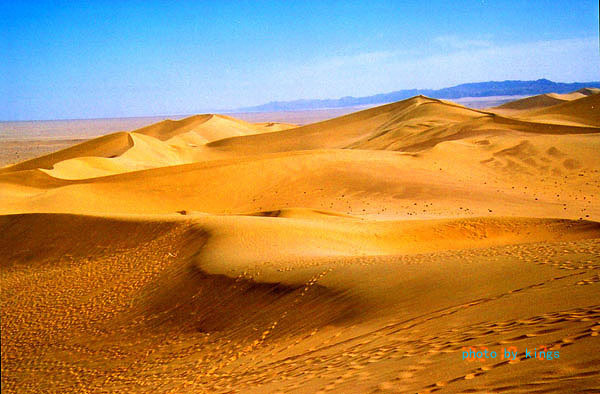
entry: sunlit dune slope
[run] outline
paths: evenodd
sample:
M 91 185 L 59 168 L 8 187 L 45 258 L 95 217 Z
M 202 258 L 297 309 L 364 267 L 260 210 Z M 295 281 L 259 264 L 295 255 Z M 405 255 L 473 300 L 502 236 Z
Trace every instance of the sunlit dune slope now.
M 174 213 L 180 211 L 194 211 L 232 214 L 300 207 L 358 215 L 382 215 L 386 217 L 441 217 L 486 215 L 543 216 L 577 218 L 585 216 L 598 217 L 598 206 L 587 203 L 595 200 L 592 186 L 586 184 L 594 173 L 578 167 L 580 162 L 569 161 L 567 153 L 549 148 L 538 151 L 531 142 L 522 142 L 510 150 L 498 149 L 498 144 L 493 143 L 496 153 L 480 150 L 481 144 L 459 144 L 448 142 L 421 156 L 405 155 L 383 151 L 375 155 L 365 150 L 325 150 L 290 152 L 166 167 L 84 180 L 60 180 L 41 173 L 37 170 L 0 175 L 2 210 L 6 213 L 31 212 L 67 212 L 107 214 L 114 213 Z M 568 174 L 581 173 L 585 175 L 546 185 L 540 181 L 525 183 L 530 174 L 510 174 L 523 161 L 534 161 L 549 157 Z M 461 151 L 474 157 L 488 158 L 486 162 L 459 160 L 440 171 L 438 160 L 447 157 L 449 151 Z M 577 187 L 585 193 L 564 193 L 559 199 L 555 195 L 566 182 Z M 484 180 L 492 174 L 507 183 L 503 186 Z M 594 146 L 590 146 L 584 157 L 594 157 Z M 540 185 L 540 189 L 530 190 L 526 186 Z M 564 161 L 575 167 L 564 168 Z M 563 202 L 568 203 L 568 210 L 563 209 Z M 597 169 L 598 158 L 592 161 Z M 532 171 L 540 171 L 534 165 Z

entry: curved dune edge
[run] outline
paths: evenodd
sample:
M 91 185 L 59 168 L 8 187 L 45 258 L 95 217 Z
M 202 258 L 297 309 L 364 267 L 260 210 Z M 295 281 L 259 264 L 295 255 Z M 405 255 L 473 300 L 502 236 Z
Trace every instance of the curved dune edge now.
M 34 258 L 37 265 L 67 255 L 71 256 L 110 253 L 124 245 L 133 245 L 150 241 L 159 235 L 177 228 L 186 229 L 177 241 L 182 246 L 176 254 L 194 276 L 220 275 L 232 279 L 251 279 L 251 271 L 261 271 L 261 283 L 279 284 L 293 288 L 301 286 L 324 265 L 335 264 L 336 259 L 346 259 L 359 256 L 412 255 L 542 242 L 564 242 L 600 238 L 600 223 L 559 219 L 513 218 L 492 217 L 484 218 L 396 221 L 376 221 L 302 209 L 283 210 L 282 216 L 220 216 L 204 214 L 188 216 L 174 215 L 124 215 L 111 217 L 65 214 L 24 214 L 0 216 L 0 230 L 4 234 L 1 249 L 3 253 L 2 268 L 13 267 Z M 281 268 L 303 267 L 306 261 L 313 261 L 316 268 L 286 271 Z
M 203 214 L 187 216 L 177 215 L 123 215 L 111 217 L 65 214 L 24 214 L 0 216 L 0 225 L 4 234 L 5 264 L 20 258 L 22 250 L 30 250 L 37 244 L 37 259 L 46 260 L 68 250 L 72 254 L 96 244 L 107 244 L 122 237 L 128 238 L 120 243 L 134 242 L 128 235 L 136 228 L 161 231 L 179 226 L 190 227 L 190 234 L 185 241 L 195 245 L 200 241 L 201 247 L 189 248 L 184 251 L 186 255 L 193 256 L 194 264 L 203 272 L 222 275 L 237 275 L 251 266 L 268 262 L 262 270 L 274 276 L 272 282 L 298 285 L 307 279 L 301 277 L 297 282 L 278 271 L 278 264 L 288 264 L 302 259 L 375 255 L 405 255 L 549 241 L 558 242 L 600 237 L 600 222 L 558 219 L 514 218 L 493 217 L 457 219 L 378 221 L 304 209 L 289 209 L 280 216 L 227 215 L 223 216 Z M 81 233 L 81 228 L 87 228 L 88 234 Z
M 573 262 L 573 253 L 600 253 L 600 223 L 549 219 L 497 218 L 401 222 L 378 222 L 336 217 L 314 219 L 244 216 L 131 216 L 107 217 L 58 214 L 25 214 L 0 217 L 2 268 L 2 346 L 19 357 L 3 359 L 4 371 L 18 373 L 24 359 L 34 368 L 55 365 L 47 379 L 37 380 L 28 386 L 44 390 L 58 382 L 70 389 L 78 382 L 61 377 L 69 368 L 85 366 L 86 387 L 118 388 L 122 382 L 106 382 L 104 375 L 117 368 L 122 376 L 155 392 L 166 378 L 180 391 L 219 391 L 224 387 L 252 390 L 258 378 L 269 391 L 287 387 L 276 376 L 300 369 L 303 373 L 289 377 L 301 387 L 336 383 L 342 391 L 357 386 L 363 391 L 388 382 L 388 371 L 411 371 L 417 379 L 390 382 L 413 392 L 439 382 L 458 388 L 475 366 L 460 360 L 461 346 L 483 343 L 497 351 L 499 341 L 508 346 L 556 346 L 565 362 L 594 363 L 589 352 L 582 351 L 594 343 L 591 328 L 600 311 L 592 306 L 596 292 L 586 284 L 591 272 L 578 266 L 595 266 L 584 257 Z M 494 388 L 505 374 L 527 380 L 536 370 L 521 365 L 517 370 L 497 359 L 497 369 L 487 370 Z M 369 372 L 368 379 L 338 380 L 350 367 Z M 36 311 L 36 321 L 7 319 L 18 311 Z M 433 356 L 434 374 L 413 368 Z M 310 374 L 334 370 L 324 382 L 314 381 Z M 593 367 L 582 365 L 582 373 L 591 374 Z M 560 381 L 545 384 L 560 391 Z M 344 361 L 331 367 L 331 358 Z M 47 352 L 44 358 L 35 357 L 40 350 Z M 270 249 L 265 253 L 258 238 Z M 195 362 L 203 368 L 190 371 Z M 467 240 L 462 245 L 453 236 Z M 531 262 L 532 253 L 541 260 Z M 359 231 L 366 224 L 368 232 Z

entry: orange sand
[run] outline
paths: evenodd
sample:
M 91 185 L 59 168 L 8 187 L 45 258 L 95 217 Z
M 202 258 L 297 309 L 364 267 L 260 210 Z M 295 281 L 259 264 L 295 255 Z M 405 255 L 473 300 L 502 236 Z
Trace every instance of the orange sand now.
M 220 115 L 200 115 L 97 138 L 51 154 L 0 169 L 0 249 L 2 388 L 8 392 L 328 392 L 580 392 L 597 390 L 600 373 L 600 222 L 600 93 L 590 88 L 567 95 L 552 94 L 523 99 L 484 111 L 422 96 L 299 127 L 281 122 L 251 123 Z M 470 362 L 462 359 L 463 347 L 498 351 L 511 346 L 519 349 L 517 360 L 492 359 Z M 561 353 L 557 360 L 525 359 L 524 349 L 544 347 Z

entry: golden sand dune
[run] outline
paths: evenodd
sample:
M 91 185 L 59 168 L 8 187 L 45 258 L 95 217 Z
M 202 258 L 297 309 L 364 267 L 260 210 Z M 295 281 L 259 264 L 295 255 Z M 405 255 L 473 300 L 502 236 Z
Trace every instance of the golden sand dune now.
M 189 117 L 178 121 L 167 120 L 128 133 L 122 132 L 94 139 L 61 151 L 1 169 L 0 174 L 17 171 L 41 168 L 56 178 L 71 179 L 90 178 L 138 170 L 193 162 L 198 160 L 195 149 L 211 141 L 229 137 L 284 130 L 295 126 L 290 124 L 271 122 L 253 124 L 222 115 L 207 114 Z
M 168 120 L 136 130 L 133 132 L 154 137 L 163 141 L 166 141 L 186 133 L 192 133 L 201 138 L 207 141 L 211 141 L 230 137 L 270 131 L 278 131 L 295 126 L 290 124 L 270 122 L 253 124 L 224 115 L 205 114 L 189 117 L 178 121 Z
M 541 152 L 527 139 L 513 147 L 478 153 L 479 144 L 437 149 L 422 156 L 431 157 L 422 164 L 422 157 L 382 151 L 375 159 L 369 150 L 324 150 L 289 152 L 172 166 L 84 180 L 60 180 L 35 171 L 15 173 L 0 176 L 3 201 L 1 209 L 4 213 L 39 212 L 168 214 L 184 211 L 196 211 L 219 214 L 231 214 L 299 207 L 357 215 L 370 215 L 394 218 L 512 215 L 579 218 L 587 215 L 596 218 L 600 213 L 599 206 L 587 204 L 593 197 L 596 184 L 588 184 L 597 171 L 584 168 L 568 154 L 557 150 L 555 159 L 548 151 L 554 153 L 551 147 Z M 462 151 L 471 158 L 491 158 L 465 162 L 459 160 L 441 169 L 438 158 L 447 156 L 449 150 Z M 543 177 L 531 182 L 529 190 L 522 182 L 533 174 L 571 174 L 571 178 L 559 177 L 561 183 L 545 182 Z M 591 163 L 598 163 L 598 158 L 593 153 L 600 143 L 597 139 L 583 157 L 592 156 Z M 535 165 L 547 164 L 540 159 L 547 158 L 560 169 L 555 172 Z M 485 179 L 492 174 L 507 183 L 502 187 Z M 579 187 L 579 194 L 562 190 L 566 187 Z M 513 176 L 511 172 L 519 170 L 522 165 L 527 172 Z M 478 188 L 468 187 L 469 182 L 479 182 Z
M 278 123 L 254 124 L 219 115 L 200 115 L 98 138 L 56 153 L 0 169 L 0 248 L 2 388 L 8 392 L 374 392 L 592 392 L 598 388 L 600 249 L 600 129 L 597 93 L 584 89 L 569 95 L 551 95 L 514 103 L 509 109 L 536 104 L 513 114 L 478 110 L 422 96 L 301 127 Z M 468 360 L 469 350 L 496 352 L 495 357 Z M 545 351 L 539 358 L 527 357 L 526 350 Z M 551 99 L 561 103 L 540 108 Z
M 592 91 L 585 90 L 581 92 L 578 91 L 567 94 L 550 93 L 533 96 L 509 102 L 496 107 L 498 109 L 526 110 L 551 106 L 559 104 L 576 99 L 582 98 L 587 96 L 586 92 L 592 93 Z
M 235 152 L 236 155 L 313 149 L 346 148 L 375 150 L 418 151 L 425 150 L 443 142 L 482 136 L 522 133 L 567 134 L 598 133 L 599 129 L 585 129 L 586 124 L 581 124 L 577 127 L 551 123 L 537 123 L 499 116 L 492 113 L 473 110 L 451 103 L 419 96 L 411 99 L 355 113 L 331 120 L 300 127 L 275 134 L 262 134 L 222 139 L 206 145 L 217 150 Z
M 554 106 L 600 93 L 600 89 L 594 88 L 584 88 L 577 91 L 565 94 L 550 93 L 533 96 L 509 102 L 493 108 L 489 110 L 498 114 L 512 116 L 520 116 L 523 112 L 541 110 L 545 108 Z M 548 116 L 549 121 L 553 119 Z
M 521 116 L 525 119 L 536 121 L 542 121 L 550 123 L 571 124 L 578 126 L 582 125 L 587 126 L 600 127 L 600 94 L 593 94 L 580 99 L 566 102 L 561 104 L 546 108 L 529 111 Z
M 50 169 L 57 163 L 62 161 L 86 156 L 105 157 L 116 157 L 128 150 L 134 144 L 129 134 L 125 132 L 119 132 L 91 140 L 57 152 L 0 169 L 0 174 L 9 172 L 43 168 Z
M 208 144 L 212 148 L 235 151 L 237 153 L 258 153 L 316 149 L 345 148 L 355 147 L 362 142 L 377 138 L 384 134 L 395 131 L 402 131 L 402 135 L 416 135 L 421 131 L 430 129 L 436 126 L 451 124 L 486 116 L 484 113 L 454 104 L 421 96 L 406 100 L 357 112 L 337 118 L 304 126 L 274 134 L 258 134 L 252 136 L 222 139 Z

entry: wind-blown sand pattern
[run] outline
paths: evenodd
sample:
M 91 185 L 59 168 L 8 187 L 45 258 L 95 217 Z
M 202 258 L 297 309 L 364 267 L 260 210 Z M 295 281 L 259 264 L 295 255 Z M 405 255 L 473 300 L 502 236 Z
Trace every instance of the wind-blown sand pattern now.
M 303 126 L 274 122 L 252 123 L 221 115 L 199 115 L 99 137 L 51 154 L 0 168 L 0 222 L 2 390 L 8 392 L 313 392 L 488 393 L 600 392 L 600 94 L 591 88 L 569 94 L 535 96 L 486 110 L 475 110 L 447 101 L 418 97 Z M 462 360 L 462 351 L 469 347 L 499 351 L 514 346 L 519 352 L 517 359 Z M 554 360 L 525 359 L 524 350 L 543 347 L 561 354 Z

